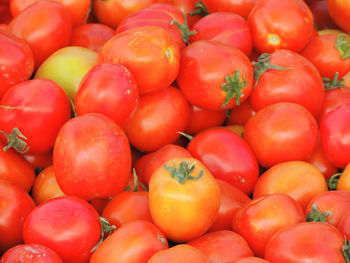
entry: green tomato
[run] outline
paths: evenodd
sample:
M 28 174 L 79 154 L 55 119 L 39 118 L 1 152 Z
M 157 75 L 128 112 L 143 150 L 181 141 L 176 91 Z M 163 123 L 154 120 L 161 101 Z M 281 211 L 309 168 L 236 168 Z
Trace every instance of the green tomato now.
M 89 49 L 81 47 L 71 46 L 60 49 L 54 53 L 43 62 L 38 69 L 35 75 L 35 78 L 47 78 L 52 80 L 62 87 L 65 91 L 71 100 L 74 102 L 75 96 L 79 88 L 80 83 L 82 79 L 86 74 L 97 62 L 97 53 Z

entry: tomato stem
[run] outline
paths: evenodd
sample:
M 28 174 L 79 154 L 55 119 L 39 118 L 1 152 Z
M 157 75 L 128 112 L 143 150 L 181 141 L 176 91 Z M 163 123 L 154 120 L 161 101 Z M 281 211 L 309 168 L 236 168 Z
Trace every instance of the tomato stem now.
M 186 138 L 190 141 L 192 141 L 194 137 L 186 133 L 182 132 L 175 132 L 179 134 L 180 134 Z
M 329 90 L 339 88 L 344 86 L 343 81 L 344 83 L 344 79 L 338 79 L 340 73 L 336 72 L 333 78 L 334 79 L 326 78 L 322 78 L 325 89 L 325 90 Z
M 99 242 L 92 248 L 91 253 L 93 253 L 99 246 L 108 236 L 112 234 L 112 231 L 116 229 L 116 226 L 114 225 L 110 225 L 110 224 L 107 219 L 103 217 L 99 217 L 100 222 L 101 226 L 101 238 Z M 104 234 L 109 233 L 106 235 Z
M 346 262 L 346 263 L 350 263 L 350 249 L 349 242 L 344 234 L 344 243 L 342 247 L 342 253 Z
M 335 46 L 339 52 L 341 56 L 344 60 L 349 58 L 350 56 L 350 36 L 346 34 L 339 34 L 337 38 L 337 40 Z
M 178 180 L 179 183 L 183 184 L 188 180 L 199 180 L 203 175 L 203 170 L 201 170 L 197 177 L 190 176 L 193 171 L 195 167 L 196 162 L 189 164 L 186 162 L 184 161 L 180 163 L 179 168 L 176 168 L 174 163 L 173 162 L 173 167 L 169 167 L 164 164 L 164 168 L 170 172 L 171 177 L 172 177 Z
M 3 131 L 0 130 L 0 133 L 4 134 L 8 141 L 7 140 L 7 145 L 2 149 L 5 151 L 6 151 L 12 147 L 16 149 L 17 152 L 22 153 L 26 153 L 29 149 L 29 147 L 26 141 L 25 140 L 27 139 L 20 131 L 16 126 L 15 128 L 13 128 L 12 132 L 8 134 Z
M 187 18 L 185 14 L 184 10 L 182 7 L 181 11 L 183 15 L 184 19 L 184 24 L 179 24 L 179 22 L 175 20 L 171 21 L 171 24 L 175 24 L 179 29 L 182 35 L 182 39 L 185 44 L 186 42 L 186 45 L 189 45 L 189 37 L 197 33 L 195 30 L 190 31 L 189 28 Z
M 332 217 L 332 213 L 333 212 L 329 211 L 322 212 L 318 209 L 316 204 L 313 204 L 311 213 L 308 214 L 306 218 L 306 222 L 320 222 L 327 223 L 326 219 L 327 219 L 328 215 L 330 217 Z
M 342 173 L 336 173 L 330 177 L 327 181 L 327 185 L 329 189 L 329 190 L 333 191 L 331 190 L 336 190 L 338 183 L 339 180 Z
M 240 91 L 243 89 L 247 86 L 247 81 L 243 73 L 242 76 L 243 81 L 241 79 L 239 70 L 236 70 L 232 76 L 226 75 L 225 78 L 225 83 L 221 85 L 221 89 L 226 92 L 226 96 L 222 104 L 222 108 L 225 108 L 232 98 L 235 98 L 235 102 L 237 106 L 240 105 L 240 98 L 243 97 L 243 93 Z
M 194 6 L 195 8 L 195 10 L 194 11 L 189 13 L 190 16 L 201 15 L 199 16 L 203 17 L 209 14 L 209 13 L 206 6 L 205 5 L 201 0 L 200 0 L 196 2 Z
M 148 190 L 142 183 L 138 181 L 138 178 L 135 168 L 133 168 L 133 172 L 134 186 L 133 192 L 138 192 L 139 186 L 141 186 L 142 187 L 144 191 L 148 191 Z M 129 185 L 126 189 L 126 191 L 129 191 L 130 190 L 130 186 Z

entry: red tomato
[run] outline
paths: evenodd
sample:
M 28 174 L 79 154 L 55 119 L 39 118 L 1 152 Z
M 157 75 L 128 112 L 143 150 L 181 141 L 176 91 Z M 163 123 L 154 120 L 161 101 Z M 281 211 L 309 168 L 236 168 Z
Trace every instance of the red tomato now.
M 238 259 L 246 257 L 253 256 L 253 252 L 252 252 L 244 238 L 238 234 L 231 231 L 225 230 L 220 231 L 211 232 L 190 241 L 187 244 L 192 246 L 198 249 L 206 255 L 211 263 L 226 263 L 233 262 Z
M 347 1 L 331 0 L 327 0 L 327 5 L 330 16 L 341 29 L 346 32 L 350 32 L 350 22 L 349 24 L 350 16 L 350 3 Z
M 3 263 L 15 263 L 13 262 L 20 263 L 63 263 L 63 262 L 56 252 L 49 248 L 42 245 L 36 244 L 25 244 L 23 245 L 19 245 L 8 250 L 1 258 L 0 262 Z
M 168 144 L 175 142 L 181 135 L 176 132 L 183 132 L 187 126 L 189 118 L 189 106 L 183 94 L 177 89 L 171 86 L 167 88 L 142 95 L 140 97 L 139 103 L 135 110 L 126 120 L 122 125 L 122 126 L 128 137 L 131 144 L 137 149 L 146 152 L 152 152 Z
M 307 262 L 330 263 L 345 263 L 344 257 L 342 254 L 342 248 L 344 241 L 342 234 L 334 227 L 330 225 L 322 223 L 308 223 L 301 223 L 284 228 L 273 236 L 267 244 L 265 254 L 265 259 L 271 263 L 296 263 Z
M 234 262 L 235 263 L 269 263 L 269 262 L 263 259 L 256 257 L 246 257 Z
M 12 247 L 19 244 L 23 243 L 22 231 L 23 223 L 25 219 L 28 215 L 35 207 L 35 205 L 29 194 L 22 189 L 16 185 L 8 181 L 0 180 L 0 204 L 1 202 L 0 211 L 0 255 Z
M 304 1 L 300 0 L 283 0 L 279 1 L 273 0 L 261 0 L 256 5 L 250 14 L 248 20 L 250 28 L 252 33 L 254 46 L 259 52 L 264 53 L 264 52 L 271 53 L 277 49 L 288 49 L 297 52 L 303 49 L 308 42 L 311 36 L 313 28 L 313 17 L 311 11 Z M 288 9 L 288 15 L 285 14 Z
M 305 160 L 310 156 L 316 147 L 318 136 L 318 127 L 316 122 L 311 113 L 306 109 L 300 105 L 292 103 L 276 103 L 262 109 L 257 114 L 250 118 L 246 124 L 244 132 L 244 138 L 252 149 L 260 165 L 264 167 L 270 167 L 278 163 L 295 160 Z
M 71 196 L 69 197 L 64 196 L 49 200 L 36 208 L 29 214 L 24 223 L 23 230 L 23 238 L 26 244 L 32 243 L 44 245 L 55 251 L 62 259 L 66 263 L 80 263 L 87 262 L 92 255 L 91 250 L 98 242 L 101 236 L 101 225 L 96 211 L 89 203 L 79 198 Z
M 210 13 L 219 12 L 225 12 L 234 13 L 239 15 L 247 19 L 250 13 L 250 12 L 259 1 L 260 0 L 202 0 L 202 1 L 205 5 Z
M 259 175 L 259 168 L 255 157 L 248 145 L 242 138 L 230 130 L 220 127 L 205 130 L 197 134 L 188 145 L 187 148 L 191 155 L 195 158 L 200 160 L 208 168 L 215 178 L 225 181 L 235 186 L 247 194 L 251 193 Z
M 350 161 L 350 141 L 347 139 L 350 133 L 350 104 L 345 104 L 340 106 L 339 106 L 334 110 L 326 114 L 321 121 L 320 126 L 320 133 L 322 146 L 325 153 L 333 165 L 339 168 L 344 168 Z
M 18 83 L 29 79 L 34 71 L 34 60 L 33 55 L 31 49 L 25 40 L 23 40 L 10 33 L 0 29 L 0 94 L 0 98 L 6 90 Z
M 124 190 L 128 183 L 131 166 L 131 155 L 130 148 L 127 137 L 121 128 L 110 119 L 101 114 L 89 114 L 72 119 L 63 126 L 58 135 L 55 143 L 53 155 L 54 172 L 58 183 L 63 192 L 68 195 L 74 195 L 89 200 L 100 197 L 111 197 Z
M 22 155 L 27 162 L 35 169 L 39 168 L 43 169 L 48 167 L 48 166 L 52 165 L 52 150 L 49 151 L 44 153 L 35 154 L 27 153 L 29 152 L 22 154 Z
M 112 28 L 102 24 L 92 23 L 88 24 L 84 24 L 74 28 L 71 35 L 70 46 L 79 46 L 91 49 L 92 50 L 98 52 L 107 41 L 116 34 Z
M 152 26 L 132 29 L 118 34 L 109 40 L 102 48 L 99 53 L 98 60 L 99 63 L 108 62 L 120 63 L 129 69 L 135 78 L 138 86 L 140 94 L 163 89 L 167 87 L 175 80 L 179 70 L 179 59 L 180 55 L 178 46 L 172 40 L 169 34 L 163 28 Z
M 311 199 L 315 197 L 317 194 L 328 191 L 326 180 L 319 170 L 310 164 L 302 161 L 292 161 L 278 164 L 270 168 L 260 176 L 255 186 L 253 194 L 254 199 L 262 196 L 266 194 L 281 193 L 287 194 L 299 202 L 299 203 L 303 209 L 307 206 Z
M 347 238 L 348 241 L 350 238 L 350 211 L 347 211 L 340 220 L 337 226 L 338 230 Z
M 160 232 L 158 228 L 148 221 L 140 220 L 123 225 L 107 238 L 95 251 L 89 262 L 92 263 L 145 263 L 150 259 L 152 255 L 161 250 L 168 248 L 168 244 L 164 235 Z
M 245 125 L 248 120 L 256 113 L 254 109 L 251 106 L 249 102 L 249 100 L 246 100 L 238 106 L 235 107 L 230 110 L 229 115 L 226 120 L 225 124 L 228 125 Z
M 89 113 L 100 113 L 105 115 L 113 120 L 120 125 L 134 109 L 137 106 L 139 98 L 139 93 L 135 79 L 128 69 L 121 64 L 111 63 L 102 63 L 92 68 L 84 77 L 81 82 L 75 98 L 75 107 L 76 111 L 79 116 Z
M 265 195 L 252 201 L 239 210 L 235 215 L 232 222 L 232 230 L 243 236 L 256 256 L 263 258 L 265 253 L 265 248 L 267 243 L 274 234 L 285 227 L 296 224 L 296 223 L 305 222 L 305 216 L 301 207 L 298 202 L 288 195 L 276 193 L 274 194 Z
M 216 41 L 230 45 L 237 48 L 247 55 L 248 57 L 251 52 L 253 43 L 250 29 L 246 20 L 240 16 L 234 13 L 216 12 L 208 15 L 202 18 L 193 25 L 191 31 L 196 30 L 194 31 L 198 32 L 190 37 L 190 42 L 192 43 L 199 40 L 211 40 Z
M 1 3 L 1 0 L 0 2 L 0 23 L 8 24 L 12 19 L 12 16 L 10 12 L 9 4 L 7 3 Z
M 198 107 L 211 110 L 215 110 L 230 109 L 244 101 L 249 95 L 251 91 L 253 82 L 253 68 L 247 56 L 235 47 L 225 44 L 213 41 L 200 40 L 193 43 L 182 50 L 181 56 L 180 71 L 177 80 L 179 86 L 190 103 Z
M 250 98 L 250 103 L 254 110 L 258 111 L 270 105 L 280 102 L 289 102 L 298 104 L 303 106 L 307 109 L 316 117 L 320 109 L 324 96 L 324 88 L 321 76 L 313 64 L 297 53 L 289 50 L 278 50 L 270 55 L 266 54 L 260 56 L 257 63 L 255 63 L 255 73 L 259 75 L 256 79 L 255 87 L 252 91 Z
M 327 5 L 327 1 L 325 0 L 318 0 L 316 1 L 312 1 L 309 5 L 311 13 L 312 12 L 314 20 L 315 27 L 319 30 L 326 29 L 332 29 L 337 28 L 337 26 L 333 19 L 330 17 Z
M 148 263 L 189 263 L 187 262 L 196 263 L 210 263 L 209 259 L 199 250 L 193 247 L 186 244 L 180 244 L 178 245 L 172 247 L 172 248 L 161 250 L 154 254 L 147 262 Z
M 61 3 L 48 1 L 40 1 L 31 5 L 16 16 L 9 25 L 9 31 L 15 35 L 27 41 L 33 52 L 35 63 L 35 67 L 38 68 L 42 62 L 46 60 L 50 55 L 59 49 L 68 45 L 71 37 L 72 26 L 71 22 L 71 18 L 67 10 Z
M 18 128 L 21 133 L 26 137 L 25 141 L 29 146 L 16 150 L 27 151 L 31 153 L 44 153 L 52 149 L 58 133 L 61 128 L 70 118 L 70 104 L 67 96 L 62 88 L 52 81 L 48 79 L 34 79 L 19 83 L 8 90 L 1 99 L 0 104 L 0 129 L 8 134 L 12 132 L 14 128 Z M 7 145 L 13 145 L 16 141 L 9 140 Z M 1 140 L 7 141 L 3 134 Z
M 154 172 L 149 183 L 149 200 L 151 215 L 156 226 L 171 240 L 178 242 L 183 242 L 191 240 L 200 236 L 206 232 L 212 225 L 218 212 L 220 204 L 220 190 L 218 185 L 214 178 L 209 171 L 199 160 L 192 158 L 172 158 L 161 167 Z

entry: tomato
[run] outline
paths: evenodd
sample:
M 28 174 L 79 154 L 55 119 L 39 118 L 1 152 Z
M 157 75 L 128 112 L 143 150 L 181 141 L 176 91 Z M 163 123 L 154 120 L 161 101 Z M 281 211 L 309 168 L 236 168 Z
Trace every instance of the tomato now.
M 135 78 L 138 86 L 139 91 L 141 94 L 163 89 L 169 86 L 175 80 L 179 70 L 179 47 L 172 40 L 169 34 L 163 28 L 151 26 L 139 28 L 134 28 L 118 34 L 109 40 L 102 48 L 99 52 L 98 59 L 98 63 L 109 62 L 120 63 L 129 69 Z
M 322 223 L 308 223 L 301 223 L 287 227 L 281 230 L 272 237 L 266 246 L 265 257 L 266 260 L 271 263 L 297 263 L 306 262 L 333 263 L 345 263 L 344 257 L 342 254 L 342 248 L 344 241 L 342 234 L 333 226 Z
M 85 75 L 92 67 L 96 65 L 97 57 L 97 53 L 89 49 L 81 47 L 76 47 L 70 46 L 61 49 L 52 54 L 38 69 L 35 74 L 35 78 L 47 78 L 53 80 L 63 88 L 71 100 L 74 101 L 77 92 L 79 87 L 79 84 Z
M 350 104 L 345 104 L 338 107 L 332 111 L 326 114 L 321 121 L 320 126 L 320 133 L 322 146 L 324 150 L 327 157 L 328 157 L 332 164 L 339 168 L 344 168 L 350 161 L 350 143 L 348 139 L 350 131 L 350 127 L 349 123 L 350 119 Z
M 44 153 L 35 154 L 27 153 L 22 154 L 22 157 L 35 169 L 43 169 L 51 165 L 52 165 L 52 150 L 49 151 Z
M 19 245 L 8 250 L 1 258 L 0 263 L 11 263 L 15 262 L 20 263 L 63 263 L 63 262 L 56 252 L 49 248 L 42 245 L 36 244 L 25 244 L 23 245 Z
M 151 215 L 155 224 L 165 235 L 168 239 L 178 242 L 182 242 L 191 240 L 205 233 L 212 225 L 218 212 L 220 204 L 220 190 L 218 185 L 214 178 L 209 171 L 199 160 L 192 158 L 174 158 L 169 160 L 161 167 L 154 172 L 149 183 L 149 200 Z
M 49 151 L 53 146 L 60 128 L 70 119 L 70 104 L 67 96 L 63 90 L 55 83 L 48 79 L 32 79 L 34 80 L 25 81 L 18 84 L 9 89 L 2 97 L 0 103 L 0 129 L 8 134 L 12 132 L 14 128 L 18 128 L 21 133 L 26 137 L 25 141 L 29 146 L 18 150 L 27 151 L 31 153 L 44 153 Z M 11 145 L 16 141 L 9 140 L 7 145 Z M 3 134 L 2 141 L 6 140 Z
M 243 237 L 236 233 L 231 231 L 225 230 L 208 233 L 191 241 L 186 243 L 200 250 L 207 256 L 211 263 L 229 263 L 244 257 L 253 256 L 253 253 L 249 247 L 246 241 Z
M 234 262 L 235 263 L 269 263 L 269 262 L 263 259 L 256 257 L 246 257 Z
M 344 169 L 340 176 L 339 181 L 338 179 L 336 190 L 339 190 L 350 191 L 350 178 L 349 180 L 350 174 L 350 164 L 347 164 Z
M 292 51 L 282 49 L 284 50 L 277 50 L 269 56 L 265 54 L 259 57 L 255 70 L 258 76 L 256 79 L 255 85 L 250 97 L 250 103 L 254 110 L 258 111 L 269 105 L 281 102 L 286 102 L 295 103 L 303 106 L 311 112 L 314 117 L 316 117 L 320 109 L 324 96 L 324 88 L 321 76 L 313 64 L 297 53 Z
M 337 226 L 338 230 L 347 238 L 348 241 L 350 238 L 350 211 L 347 211 L 342 217 L 339 222 Z
M 239 210 L 235 215 L 232 222 L 232 229 L 237 233 L 243 236 L 256 256 L 263 258 L 265 253 L 265 249 L 266 245 L 272 236 L 281 229 L 287 226 L 293 225 L 300 222 L 305 222 L 305 218 L 304 213 L 300 205 L 291 197 L 285 194 L 274 193 L 276 194 L 268 194 L 254 200 Z
M 148 263 L 185 263 L 189 262 L 194 263 L 207 263 L 211 262 L 209 260 L 202 252 L 195 248 L 186 244 L 180 244 L 167 249 L 161 250 L 154 254 L 147 262 Z
M 258 198 L 266 194 L 281 193 L 287 194 L 299 202 L 299 203 L 303 209 L 307 206 L 311 199 L 315 197 L 317 194 L 328 191 L 328 190 L 325 178 L 319 170 L 310 164 L 302 161 L 291 161 L 278 164 L 270 168 L 260 176 L 255 186 L 253 194 L 253 199 Z
M 253 82 L 253 69 L 247 56 L 235 47 L 225 44 L 208 40 L 201 40 L 193 43 L 182 50 L 181 57 L 180 71 L 177 79 L 177 83 L 187 99 L 191 104 L 205 109 L 214 110 L 230 109 L 244 101 L 249 95 L 251 91 Z
M 161 250 L 168 248 L 167 240 L 160 230 L 150 222 L 142 220 L 131 222 L 122 226 L 113 233 L 97 248 L 89 262 L 92 263 L 112 263 L 116 262 L 121 263 L 145 263 L 150 259 L 152 255 Z
M 73 27 L 84 24 L 86 21 L 88 16 L 90 5 L 90 1 L 88 0 L 53 0 L 60 3 L 63 5 L 70 15 L 71 19 L 70 18 Z M 34 3 L 38 2 L 43 0 L 9 0 L 11 13 L 14 16 L 16 16 L 23 10 Z
M 0 29 L 0 94 L 0 98 L 6 90 L 18 83 L 29 79 L 34 71 L 34 60 L 33 55 L 31 49 L 25 40 L 23 40 L 8 32 Z
M 251 193 L 259 175 L 259 168 L 255 157 L 248 145 L 241 137 L 226 128 L 219 127 L 217 128 L 211 128 L 198 133 L 188 145 L 187 148 L 191 155 L 202 162 L 208 168 L 215 178 L 217 178 L 227 182 L 235 186 L 247 194 Z
M 112 28 L 102 24 L 94 23 L 90 23 L 88 24 L 84 24 L 74 28 L 71 35 L 70 46 L 79 46 L 87 48 L 92 50 L 98 52 L 107 41 L 116 34 Z
M 65 195 L 60 188 L 57 182 L 54 171 L 54 167 L 51 165 L 39 173 L 34 182 L 32 191 L 31 193 L 34 200 L 37 205 L 39 205 L 46 202 L 47 201 L 57 197 L 60 197 Z
M 325 0 L 317 0 L 309 4 L 310 10 L 312 12 L 314 20 L 315 27 L 319 30 L 326 29 L 332 29 L 337 28 L 337 26 L 331 17 L 330 17 L 327 5 L 327 1 Z
M 71 36 L 72 27 L 70 15 L 64 6 L 60 3 L 48 1 L 40 1 L 31 5 L 16 16 L 14 18 L 9 25 L 9 31 L 15 35 L 27 41 L 33 52 L 36 69 L 40 66 L 42 62 L 46 60 L 49 56 L 57 50 L 66 46 L 68 46 Z
M 292 103 L 277 103 L 266 107 L 261 110 L 255 115 L 249 119 L 245 126 L 244 134 L 244 138 L 251 148 L 260 165 L 264 167 L 269 167 L 282 162 L 297 160 L 305 160 L 310 156 L 316 147 L 318 136 L 318 126 L 313 116 L 307 109 L 300 105 Z
M 229 115 L 226 120 L 225 123 L 227 125 L 245 125 L 248 120 L 256 113 L 254 109 L 251 106 L 249 102 L 249 100 L 245 100 L 245 101 L 238 106 L 237 106 L 233 108 L 229 111 Z
M 8 24 L 12 19 L 12 16 L 10 12 L 9 5 L 10 4 L 2 3 L 0 1 L 0 23 Z
M 113 28 L 116 28 L 122 20 L 130 14 L 135 12 L 152 4 L 155 0 L 132 0 L 134 1 L 126 0 L 113 0 L 109 1 L 99 0 L 93 0 L 92 3 L 93 7 L 92 9 L 94 15 L 100 23 L 104 24 Z
M 121 124 L 135 108 L 137 106 L 139 98 L 139 93 L 135 79 L 128 69 L 121 64 L 111 63 L 103 63 L 93 67 L 84 77 L 80 83 L 78 91 L 75 98 L 75 107 L 76 111 L 79 116 L 89 113 L 101 113 L 113 119 L 117 124 Z
M 23 230 L 23 238 L 26 244 L 32 243 L 44 245 L 55 251 L 62 259 L 66 263 L 78 263 L 87 262 L 91 256 L 91 249 L 97 244 L 100 239 L 101 233 L 101 227 L 97 212 L 89 203 L 79 198 L 71 196 L 69 197 L 64 196 L 52 199 L 38 206 L 29 214 L 24 223 Z
M 259 1 L 260 0 L 202 0 L 202 1 L 207 8 L 210 13 L 219 12 L 225 12 L 234 13 L 239 15 L 247 19 L 251 11 L 254 7 Z
M 22 230 L 23 222 L 30 212 L 35 208 L 35 204 L 27 192 L 26 192 L 21 188 L 13 183 L 4 180 L 0 180 L 0 204 L 1 202 L 0 211 L 0 255 L 12 247 L 19 244 L 23 243 Z
M 261 0 L 256 5 L 249 15 L 248 22 L 252 33 L 254 46 L 259 52 L 264 53 L 264 52 L 271 53 L 277 49 L 286 49 L 298 52 L 303 49 L 308 42 L 311 36 L 313 28 L 313 17 L 311 11 L 304 1 L 300 0 L 283 0 L 279 1 L 271 0 Z M 286 10 L 288 10 L 288 15 L 284 15 Z
M 240 50 L 248 56 L 251 53 L 253 44 L 250 29 L 246 20 L 240 16 L 233 13 L 217 12 L 208 15 L 202 18 L 193 25 L 191 31 L 195 30 L 197 33 L 191 36 L 190 37 L 190 42 L 192 43 L 199 40 L 211 40 L 216 41 L 230 45 L 234 46 Z
M 55 143 L 53 155 L 53 161 L 55 176 L 60 187 L 65 194 L 77 196 L 87 200 L 91 200 L 95 198 L 102 197 L 108 198 L 124 190 L 128 183 L 131 166 L 131 155 L 130 148 L 127 137 L 121 128 L 110 119 L 101 114 L 89 114 L 72 119 L 63 126 L 58 135 Z
M 216 180 L 220 188 L 221 197 L 220 206 L 217 216 L 212 226 L 210 227 L 209 232 L 221 230 L 232 230 L 232 220 L 237 211 L 245 205 L 249 203 L 252 200 L 245 193 L 233 185 L 219 179 Z
M 181 135 L 176 132 L 183 132 L 187 126 L 189 118 L 189 105 L 181 91 L 171 86 L 170 87 L 149 93 L 140 96 L 139 103 L 134 112 L 123 122 L 122 126 L 128 137 L 131 144 L 138 150 L 146 152 L 152 152 L 168 144 L 174 143 Z
M 350 16 L 350 4 L 348 1 L 328 0 L 327 1 L 327 5 L 329 13 L 331 17 L 335 22 L 343 31 L 348 32 L 350 31 L 350 26 L 349 22 Z

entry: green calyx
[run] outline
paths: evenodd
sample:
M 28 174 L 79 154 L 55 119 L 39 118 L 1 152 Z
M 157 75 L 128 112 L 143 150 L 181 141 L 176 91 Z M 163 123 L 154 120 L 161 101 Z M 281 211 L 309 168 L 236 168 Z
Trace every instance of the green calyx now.
M 338 182 L 342 173 L 337 173 L 333 175 L 327 180 L 327 185 L 329 189 L 329 190 L 333 191 L 331 190 L 336 190 L 337 188 Z
M 333 79 L 326 78 L 322 78 L 325 90 L 329 90 L 343 87 L 344 86 L 343 81 L 344 83 L 344 79 L 338 79 L 340 73 L 336 72 Z
M 106 238 L 112 234 L 112 233 L 116 228 L 116 226 L 110 224 L 107 219 L 103 217 L 99 217 L 100 222 L 101 226 L 101 238 L 99 242 L 92 248 L 91 253 L 93 253 Z
M 134 185 L 134 189 L 131 191 L 136 192 L 138 192 L 140 186 L 141 186 L 143 190 L 147 192 L 148 191 L 147 187 L 140 182 L 139 183 L 138 178 L 135 168 L 133 168 L 133 175 Z M 130 186 L 127 186 L 125 190 L 126 191 L 130 191 Z
M 337 40 L 335 46 L 336 48 L 339 52 L 341 56 L 344 60 L 349 58 L 350 56 L 350 36 L 346 34 L 339 34 L 337 38 Z
M 195 10 L 194 11 L 189 13 L 190 16 L 201 15 L 199 16 L 203 17 L 209 14 L 209 13 L 206 6 L 205 5 L 201 0 L 200 0 L 196 2 L 194 6 L 195 8 Z
M 242 74 L 243 81 L 241 79 L 239 70 L 236 70 L 232 76 L 226 75 L 225 77 L 225 81 L 226 82 L 221 85 L 221 89 L 226 92 L 226 95 L 224 100 L 222 104 L 222 108 L 225 108 L 232 98 L 235 98 L 235 102 L 237 106 L 240 105 L 240 100 L 243 95 L 242 91 L 247 85 L 247 81 L 245 78 L 244 74 Z
M 181 9 L 184 19 L 184 24 L 179 24 L 179 22 L 175 20 L 171 21 L 171 24 L 175 24 L 179 29 L 181 31 L 182 37 L 183 42 L 187 44 L 185 45 L 189 45 L 189 37 L 197 33 L 195 30 L 191 31 L 189 29 L 188 25 L 188 21 L 185 13 L 182 7 L 182 11 Z
M 255 81 L 254 88 L 255 88 L 262 74 L 266 72 L 266 71 L 270 69 L 281 70 L 288 70 L 292 68 L 288 68 L 270 64 L 271 60 L 271 54 L 265 53 L 264 53 L 260 55 L 257 62 L 253 61 L 252 63 L 254 67 L 255 65 L 254 73 L 254 77 Z
M 12 132 L 8 134 L 3 131 L 0 130 L 0 133 L 4 134 L 4 135 L 7 139 L 7 145 L 2 149 L 5 151 L 6 151 L 12 147 L 18 152 L 21 153 L 26 153 L 29 149 L 29 147 L 26 141 L 24 140 L 28 139 L 20 132 L 18 128 L 13 128 Z
M 312 207 L 312 211 L 308 214 L 306 218 L 306 222 L 320 222 L 327 223 L 327 221 L 326 221 L 328 217 L 332 217 L 332 213 L 333 212 L 329 211 L 322 212 L 318 209 L 316 204 L 313 204 Z
M 344 234 L 344 243 L 342 247 L 342 253 L 344 257 L 346 263 L 350 263 L 350 247 L 349 242 Z
M 192 181 L 199 180 L 203 175 L 203 170 L 201 170 L 199 174 L 195 177 L 191 175 L 195 167 L 196 162 L 190 164 L 184 161 L 180 163 L 179 168 L 176 168 L 174 162 L 172 167 L 169 167 L 164 164 L 164 168 L 170 172 L 170 176 L 175 179 L 178 180 L 179 183 L 183 184 L 188 180 L 194 180 Z

